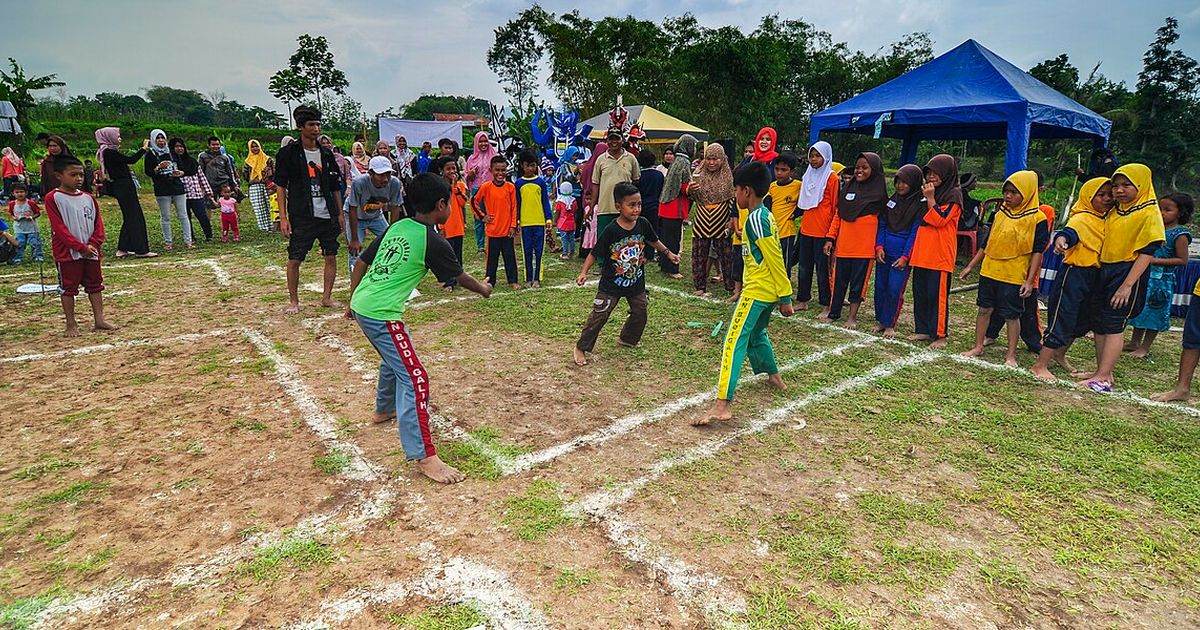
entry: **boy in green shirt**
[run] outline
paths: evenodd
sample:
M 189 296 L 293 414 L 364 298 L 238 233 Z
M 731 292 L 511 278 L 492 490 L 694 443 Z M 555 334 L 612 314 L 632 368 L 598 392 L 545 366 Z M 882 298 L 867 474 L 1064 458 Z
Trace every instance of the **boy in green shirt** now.
M 429 377 L 416 353 L 402 317 L 411 294 L 430 269 L 441 283 L 451 281 L 487 298 L 491 293 L 491 286 L 478 281 L 464 271 L 448 241 L 436 231 L 436 226 L 449 218 L 451 189 L 444 179 L 431 173 L 417 175 L 408 188 L 409 206 L 416 214 L 394 223 L 363 252 L 353 267 L 350 291 L 350 304 L 345 317 L 355 320 L 381 357 L 376 400 L 376 422 L 387 422 L 395 417 L 406 459 L 415 460 L 422 474 L 440 483 L 457 483 L 466 477 L 440 460 L 432 443 L 429 410 Z

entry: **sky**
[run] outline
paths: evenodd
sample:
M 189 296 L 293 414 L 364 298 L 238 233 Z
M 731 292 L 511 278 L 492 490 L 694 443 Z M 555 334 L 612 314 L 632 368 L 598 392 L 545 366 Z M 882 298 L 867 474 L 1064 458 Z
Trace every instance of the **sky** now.
M 104 92 L 136 93 L 157 84 L 209 93 L 217 90 L 242 103 L 283 111 L 266 89 L 269 76 L 286 65 L 300 34 L 325 35 L 350 84 L 347 94 L 361 102 L 367 115 L 402 105 L 425 93 L 469 94 L 499 102 L 508 100 L 485 60 L 495 29 L 530 4 L 508 0 L 429 2 L 362 0 L 279 0 L 178 2 L 169 0 L 71 0 L 24 2 L 4 0 L 4 22 L 30 27 L 4 30 L 0 38 L 0 58 L 15 57 L 30 75 L 56 73 L 70 95 Z M 933 39 L 935 56 L 971 37 L 1023 69 L 1066 52 L 1084 76 L 1099 61 L 1106 77 L 1133 85 L 1141 68 L 1141 56 L 1168 14 L 1180 20 L 1180 45 L 1192 58 L 1200 58 L 1200 5 L 1192 0 L 1139 0 L 1136 11 L 1098 11 L 1096 0 L 841 0 L 835 3 L 764 0 L 608 0 L 579 10 L 589 18 L 630 14 L 653 21 L 690 11 L 705 26 L 736 25 L 749 33 L 766 14 L 805 20 L 855 49 L 871 53 L 913 31 L 927 31 Z M 575 3 L 547 0 L 541 5 L 554 14 L 572 10 Z M 544 89 L 539 96 L 553 103 L 553 94 Z

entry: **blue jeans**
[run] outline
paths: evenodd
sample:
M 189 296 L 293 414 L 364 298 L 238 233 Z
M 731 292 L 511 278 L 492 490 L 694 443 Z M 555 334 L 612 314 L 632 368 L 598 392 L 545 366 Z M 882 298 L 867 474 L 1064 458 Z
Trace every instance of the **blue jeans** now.
M 366 231 L 369 229 L 376 239 L 382 236 L 387 229 L 389 224 L 382 214 L 372 219 L 359 219 L 358 224 L 357 239 L 365 250 L 365 239 Z M 360 256 L 350 252 L 348 261 L 350 274 L 352 274 L 354 265 Z M 349 227 L 349 223 L 347 219 L 347 230 Z
M 568 258 L 574 254 L 575 242 L 575 235 L 573 230 L 571 231 L 557 230 L 562 244 L 562 258 Z
M 431 439 L 429 404 L 429 378 L 416 353 L 406 327 L 402 321 L 385 321 L 377 320 L 355 313 L 355 319 L 366 336 L 381 357 L 377 387 L 376 412 L 387 414 L 395 412 L 400 440 L 408 460 L 418 460 L 433 456 L 436 452 Z
M 27 244 L 33 261 L 43 261 L 43 243 L 39 232 L 31 233 L 19 233 L 15 235 L 17 242 L 17 256 L 13 259 L 12 263 L 20 263 L 24 259 L 26 246 Z

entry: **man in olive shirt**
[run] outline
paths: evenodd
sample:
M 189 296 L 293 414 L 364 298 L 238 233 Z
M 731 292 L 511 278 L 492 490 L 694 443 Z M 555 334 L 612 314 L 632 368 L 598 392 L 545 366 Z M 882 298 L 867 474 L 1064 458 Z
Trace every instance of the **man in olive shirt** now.
M 640 167 L 634 155 L 623 149 L 624 137 L 622 130 L 614 127 L 609 129 L 606 137 L 607 151 L 597 159 L 593 169 L 591 196 L 587 201 L 597 215 L 597 234 L 603 233 L 605 227 L 615 219 L 618 214 L 618 210 L 614 200 L 614 187 L 621 182 L 630 182 L 636 185 L 640 177 Z

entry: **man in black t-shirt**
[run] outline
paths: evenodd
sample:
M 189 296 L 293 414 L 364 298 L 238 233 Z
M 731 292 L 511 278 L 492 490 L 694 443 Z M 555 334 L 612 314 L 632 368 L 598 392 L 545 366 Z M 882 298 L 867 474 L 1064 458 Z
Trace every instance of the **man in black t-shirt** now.
M 678 255 L 669 251 L 659 240 L 653 228 L 645 218 L 640 217 L 642 205 L 638 187 L 628 182 L 620 182 L 614 188 L 613 194 L 618 213 L 617 218 L 602 230 L 576 281 L 581 286 L 586 283 L 589 269 L 599 259 L 601 266 L 599 285 L 593 308 L 574 350 L 573 359 L 579 367 L 587 364 L 586 353 L 592 351 L 599 333 L 622 297 L 629 303 L 630 313 L 621 331 L 617 344 L 634 348 L 639 342 L 647 322 L 649 301 L 645 285 L 646 246 L 650 246 L 676 264 L 680 261 Z
M 277 189 L 281 233 L 289 239 L 288 249 L 287 282 L 289 297 L 288 313 L 298 313 L 300 309 L 298 297 L 299 270 L 314 242 L 318 240 L 324 260 L 322 307 L 333 307 L 331 295 L 336 273 L 336 258 L 339 245 L 338 240 L 343 231 L 342 194 L 343 180 L 332 151 L 320 145 L 318 139 L 321 133 L 321 113 L 313 107 L 302 105 L 294 109 L 294 117 L 301 139 L 279 149 L 275 161 L 274 183 Z

